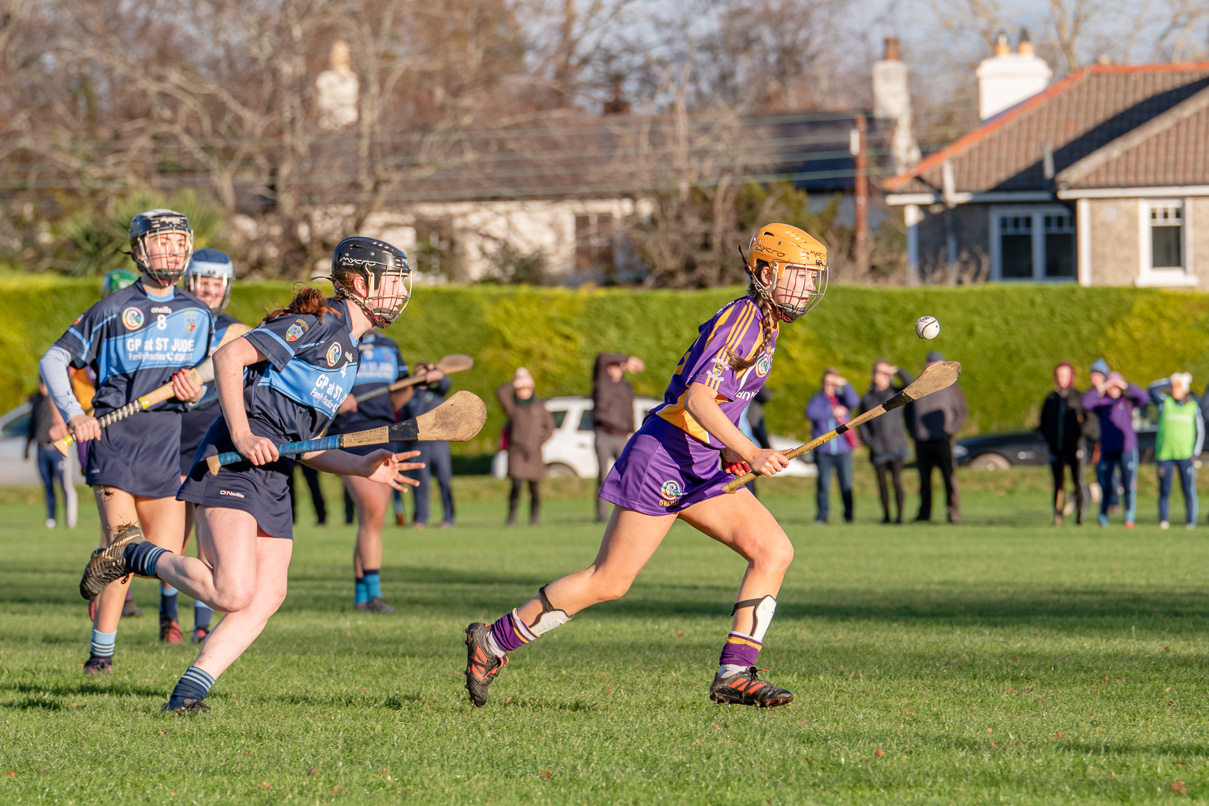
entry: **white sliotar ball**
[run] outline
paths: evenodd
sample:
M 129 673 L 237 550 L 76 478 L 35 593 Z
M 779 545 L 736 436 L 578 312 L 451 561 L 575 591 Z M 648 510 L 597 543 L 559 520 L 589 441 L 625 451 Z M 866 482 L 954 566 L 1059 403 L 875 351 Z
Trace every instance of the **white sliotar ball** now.
M 931 316 L 923 316 L 918 319 L 915 326 L 917 335 L 922 339 L 930 340 L 936 338 L 940 331 L 940 325 L 936 318 Z

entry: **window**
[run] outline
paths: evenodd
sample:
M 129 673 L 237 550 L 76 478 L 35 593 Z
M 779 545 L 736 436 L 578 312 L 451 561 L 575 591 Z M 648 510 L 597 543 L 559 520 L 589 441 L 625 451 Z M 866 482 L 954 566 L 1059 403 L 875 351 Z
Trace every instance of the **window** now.
M 1072 282 L 1077 280 L 1077 270 L 1074 219 L 1072 211 L 1063 207 L 1039 207 L 1011 208 L 993 207 L 991 211 L 991 243 L 992 277 L 1001 280 Z
M 1182 199 L 1141 200 L 1139 211 L 1140 231 L 1140 271 L 1137 284 L 1155 286 L 1194 286 L 1197 282 L 1191 266 L 1190 231 L 1185 225 L 1185 205 Z
M 575 215 L 575 259 L 577 272 L 595 272 L 606 278 L 612 277 L 615 269 L 614 242 L 614 221 L 611 213 L 585 213 Z
M 1149 208 L 1151 252 L 1150 269 L 1172 269 L 1183 270 L 1182 249 L 1182 205 L 1166 205 L 1150 204 Z

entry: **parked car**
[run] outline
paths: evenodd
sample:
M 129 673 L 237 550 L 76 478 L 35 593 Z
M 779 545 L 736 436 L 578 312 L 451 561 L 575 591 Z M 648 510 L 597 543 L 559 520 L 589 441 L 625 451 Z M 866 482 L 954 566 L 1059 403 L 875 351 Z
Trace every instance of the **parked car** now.
M 548 476 L 576 476 L 582 478 L 595 478 L 597 474 L 592 417 L 593 400 L 589 397 L 567 396 L 548 399 L 545 403 L 554 420 L 556 431 L 543 447 L 543 456 Z M 783 473 L 793 476 L 813 476 L 817 474 L 815 465 L 795 459 Z M 640 423 L 647 413 L 662 401 L 647 397 L 635 397 L 635 421 Z M 492 475 L 498 479 L 506 475 L 507 451 L 500 451 L 493 458 Z M 771 447 L 780 450 L 787 450 L 798 446 L 794 441 L 770 434 Z
M 1016 466 L 1033 466 L 1048 465 L 1049 457 L 1047 445 L 1039 430 L 1031 430 L 978 436 L 960 440 L 955 444 L 954 457 L 958 465 L 981 470 L 998 470 Z M 1156 417 L 1158 408 L 1152 404 L 1134 411 L 1134 425 L 1138 436 L 1139 462 L 1153 464 L 1157 432 Z
M 28 460 L 23 456 L 30 418 L 30 405 L 26 403 L 0 416 L 0 486 L 40 486 L 42 482 L 37 465 L 35 449 L 31 446 L 31 454 Z M 78 483 L 83 477 L 75 450 L 69 450 L 69 458 L 73 467 L 73 477 Z

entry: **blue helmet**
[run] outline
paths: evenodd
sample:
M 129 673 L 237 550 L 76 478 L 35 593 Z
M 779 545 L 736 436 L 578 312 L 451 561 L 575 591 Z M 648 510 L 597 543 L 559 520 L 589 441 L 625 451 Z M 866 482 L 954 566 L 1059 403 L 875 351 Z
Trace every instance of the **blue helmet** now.
M 163 286 L 175 285 L 183 276 L 193 249 L 193 237 L 191 227 L 186 216 L 170 209 L 158 208 L 138 214 L 132 219 L 129 230 L 129 239 L 132 251 L 132 256 L 139 270 Z M 186 235 L 186 251 L 179 269 L 152 269 L 146 261 L 148 253 L 148 239 L 171 232 L 180 232 Z
M 223 312 L 226 308 L 230 298 L 231 288 L 234 278 L 233 264 L 230 257 L 218 250 L 210 248 L 203 248 L 194 252 L 185 273 L 185 289 L 191 293 L 196 294 L 197 277 L 212 277 L 221 279 L 223 283 L 223 295 L 220 304 L 210 309 L 216 314 Z

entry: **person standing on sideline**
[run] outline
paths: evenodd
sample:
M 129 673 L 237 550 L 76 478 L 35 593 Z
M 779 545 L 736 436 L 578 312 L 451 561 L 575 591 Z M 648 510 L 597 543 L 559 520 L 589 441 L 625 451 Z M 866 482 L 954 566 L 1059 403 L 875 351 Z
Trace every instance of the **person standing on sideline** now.
M 1160 529 L 1170 528 L 1168 515 L 1172 488 L 1172 477 L 1178 474 L 1185 503 L 1186 517 L 1186 528 L 1194 528 L 1198 517 L 1198 502 L 1195 460 L 1200 454 L 1204 443 L 1204 421 L 1200 406 L 1190 393 L 1192 377 L 1189 373 L 1175 373 L 1168 378 L 1156 381 L 1147 388 L 1152 401 L 1158 406 L 1157 429 L 1155 455 L 1159 485 L 1159 511 Z
M 853 519 L 853 478 L 852 451 L 857 443 L 855 431 L 847 431 L 841 439 L 833 439 L 813 451 L 818 472 L 816 500 L 817 504 L 816 523 L 826 524 L 829 514 L 829 496 L 831 472 L 834 467 L 838 478 L 843 506 L 843 521 L 850 524 Z M 822 377 L 822 387 L 808 402 L 805 412 L 806 417 L 811 423 L 813 439 L 849 421 L 860 402 L 856 392 L 834 367 L 826 367 Z
M 1091 500 L 1097 501 L 1102 497 L 1109 498 L 1109 512 L 1114 512 L 1119 506 L 1116 485 L 1112 484 L 1109 489 L 1101 488 L 1096 470 L 1100 457 L 1100 435 L 1099 418 L 1085 410 L 1083 423 L 1084 445 L 1084 464 L 1092 467 L 1093 481 L 1088 485 Z M 1091 387 L 1098 388 L 1104 384 L 1111 369 L 1104 358 L 1099 358 L 1090 366 L 1089 375 Z
M 899 408 L 887 412 L 865 424 L 858 432 L 861 439 L 870 450 L 870 459 L 875 470 L 883 513 L 882 524 L 903 523 L 904 492 L 902 482 L 902 473 L 905 461 L 910 456 L 903 409 Z M 874 365 L 869 388 L 859 401 L 862 413 L 874 409 L 899 393 L 914 380 L 907 371 L 891 364 L 885 358 L 879 358 Z M 896 517 L 891 521 L 888 474 L 894 486 Z
M 596 508 L 596 522 L 604 522 L 607 517 L 607 503 L 598 496 L 610 466 L 620 455 L 634 430 L 634 388 L 624 377 L 625 372 L 637 373 L 644 371 L 645 365 L 640 358 L 618 353 L 601 353 L 596 358 L 593 379 L 593 422 L 594 445 L 598 468 Z
M 1120 372 L 1111 371 L 1103 383 L 1089 390 L 1083 398 L 1083 408 L 1090 413 L 1094 412 L 1099 419 L 1101 442 L 1100 460 L 1097 464 L 1097 474 L 1103 491 L 1099 521 L 1102 527 L 1107 527 L 1110 502 L 1109 490 L 1114 486 L 1114 475 L 1118 468 L 1122 478 L 1125 527 L 1130 530 L 1134 527 L 1136 499 L 1136 473 L 1138 462 L 1137 437 L 1132 420 L 1133 410 L 1147 404 L 1149 397 L 1148 393 L 1137 385 L 1127 383 Z
M 420 481 L 414 492 L 413 524 L 416 529 L 426 529 L 430 511 L 430 480 L 435 475 L 440 491 L 443 515 L 440 528 L 450 528 L 454 523 L 455 512 L 452 491 L 452 463 L 449 442 L 418 442 L 408 448 L 421 451 L 418 459 L 424 466 L 410 475 Z M 417 367 L 417 374 L 425 377 L 425 381 L 417 386 L 411 399 L 404 408 L 401 420 L 418 417 L 438 407 L 448 393 L 451 385 L 449 379 L 435 365 L 426 364 Z
M 47 509 L 46 528 L 56 527 L 56 483 L 63 493 L 65 522 L 70 529 L 76 527 L 78 501 L 72 478 L 70 463 L 52 444 L 58 437 L 68 434 L 66 424 L 51 400 L 45 382 L 40 382 L 37 392 L 29 398 L 30 414 L 23 457 L 29 460 L 31 446 L 36 445 L 38 469 L 43 482 Z
M 538 525 L 540 517 L 540 483 L 546 473 L 541 446 L 555 433 L 554 421 L 543 400 L 535 395 L 535 382 L 530 372 L 523 367 L 517 369 L 511 382 L 497 388 L 497 397 L 508 418 L 508 443 L 507 474 L 511 481 L 507 525 L 515 525 L 522 481 L 528 483 L 531 501 L 530 512 L 530 525 Z
M 915 521 L 926 522 L 931 521 L 932 505 L 931 477 L 933 469 L 939 468 L 945 490 L 947 520 L 951 523 L 961 523 L 959 493 L 954 473 L 953 438 L 965 424 L 969 415 L 967 399 L 956 383 L 949 387 L 926 396 L 908 405 L 906 417 L 908 429 L 915 442 L 916 460 L 920 478 L 920 508 Z M 926 355 L 926 366 L 930 367 L 945 360 L 939 351 L 933 350 Z
M 1055 366 L 1053 372 L 1055 387 L 1043 401 L 1039 429 L 1047 444 L 1053 481 L 1052 515 L 1054 525 L 1062 525 L 1064 505 L 1064 478 L 1068 467 L 1074 487 L 1076 523 L 1082 525 L 1085 503 L 1083 481 L 1082 425 L 1084 418 L 1081 393 L 1074 385 L 1074 368 L 1070 362 L 1063 361 Z

